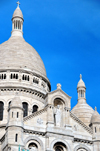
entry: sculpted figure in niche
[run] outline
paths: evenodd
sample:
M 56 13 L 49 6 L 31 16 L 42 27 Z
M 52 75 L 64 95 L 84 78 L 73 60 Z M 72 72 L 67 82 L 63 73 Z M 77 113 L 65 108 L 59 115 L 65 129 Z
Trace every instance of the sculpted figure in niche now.
M 54 116 L 55 124 L 56 126 L 60 126 L 61 124 L 61 114 L 60 105 L 56 105 L 58 106 L 54 109 Z

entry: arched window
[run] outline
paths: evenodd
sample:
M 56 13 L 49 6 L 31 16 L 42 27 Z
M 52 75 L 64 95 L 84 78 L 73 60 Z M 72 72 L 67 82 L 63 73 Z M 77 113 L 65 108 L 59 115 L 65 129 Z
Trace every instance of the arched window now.
M 0 101 L 0 121 L 4 120 L 3 119 L 3 113 L 4 103 Z
M 28 77 L 28 82 L 29 80 L 29 75 Z
M 38 106 L 36 105 L 34 105 L 32 111 L 33 114 L 34 112 L 38 111 Z
M 24 80 L 24 74 L 22 77 L 22 80 Z
M 28 103 L 24 102 L 22 103 L 23 105 L 24 110 L 23 117 L 24 117 L 28 115 Z
M 15 137 L 15 142 L 19 141 L 18 140 L 18 134 L 16 134 Z
M 16 30 L 17 28 L 17 20 L 16 22 Z
M 57 142 L 54 146 L 54 151 L 67 151 L 67 147 L 64 143 L 60 142 Z
M 31 151 L 31 149 L 36 150 L 38 149 L 38 147 L 36 143 L 35 143 L 30 143 L 28 147 Z
M 11 102 L 10 100 L 8 107 L 9 108 L 10 108 Z
M 61 146 L 57 146 L 55 149 L 55 151 L 63 151 L 63 148 Z
M 95 134 L 97 131 L 95 126 L 95 128 Z

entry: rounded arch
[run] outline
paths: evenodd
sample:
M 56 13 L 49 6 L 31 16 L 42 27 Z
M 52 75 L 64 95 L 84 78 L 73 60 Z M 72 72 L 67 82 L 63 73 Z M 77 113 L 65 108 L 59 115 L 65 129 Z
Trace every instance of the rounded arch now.
M 78 151 L 80 149 L 85 149 L 87 151 L 92 151 L 85 145 L 81 144 L 77 146 L 76 146 L 74 150 L 74 151 Z
M 28 108 L 30 105 L 30 101 L 26 99 L 22 99 L 22 103 L 25 102 L 28 104 Z
M 34 102 L 32 103 L 32 107 L 35 105 L 37 105 L 39 109 L 43 106 L 42 105 L 36 102 Z
M 69 151 L 71 151 L 71 148 L 67 142 L 63 139 L 56 139 L 52 141 L 50 145 L 50 150 L 53 150 L 54 145 L 58 142 L 60 142 L 66 145 L 66 146 L 68 150 Z
M 66 101 L 66 100 L 63 96 L 59 95 L 54 95 L 56 96 L 52 97 L 51 101 L 53 105 L 54 104 L 54 100 L 59 98 L 60 99 L 61 99 L 64 105 L 67 106 L 68 104 Z
M 34 140 L 32 141 L 37 141 L 41 147 L 41 150 L 43 151 L 44 149 L 43 143 L 42 140 L 41 141 L 38 137 L 32 136 L 27 137 L 24 141 L 24 144 L 27 144 L 28 142 Z
M 32 107 L 32 113 L 34 113 L 34 112 L 38 111 L 39 108 L 38 105 L 34 104 Z
M 0 101 L 4 103 L 4 106 L 8 105 L 7 104 L 6 100 L 5 100 L 1 98 Z

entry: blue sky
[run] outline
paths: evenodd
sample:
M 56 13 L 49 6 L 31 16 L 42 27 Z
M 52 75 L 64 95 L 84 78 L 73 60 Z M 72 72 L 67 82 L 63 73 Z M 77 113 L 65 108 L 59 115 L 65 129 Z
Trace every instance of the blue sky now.
M 24 36 L 25 40 L 33 46 L 37 51 L 40 55 L 44 63 L 47 73 L 47 77 L 50 79 L 52 91 L 56 89 L 56 84 L 60 82 L 62 86 L 62 90 L 72 97 L 71 102 L 72 107 L 76 105 L 77 101 L 77 84 L 79 80 L 79 76 L 81 72 L 84 81 L 86 85 L 86 93 L 87 103 L 94 108 L 96 106 L 99 113 L 100 113 L 100 71 L 100 0 L 28 0 L 30 1 L 24 0 L 20 0 L 21 5 L 20 6 L 24 16 Z M 17 6 L 15 0 L 0 0 L 0 44 L 5 41 L 9 38 L 11 34 L 12 26 L 11 20 L 13 13 Z

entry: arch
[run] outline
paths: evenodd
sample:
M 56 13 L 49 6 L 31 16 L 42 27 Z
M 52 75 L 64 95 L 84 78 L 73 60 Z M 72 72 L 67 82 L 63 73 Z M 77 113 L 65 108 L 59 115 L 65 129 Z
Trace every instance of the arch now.
M 39 107 L 37 105 L 33 105 L 32 109 L 32 113 L 36 112 L 36 110 L 37 112 Z
M 3 119 L 3 116 L 4 104 L 1 100 L 0 103 L 0 121 L 4 120 Z
M 11 105 L 11 101 L 9 101 L 8 107 L 9 109 Z
M 81 144 L 77 146 L 76 146 L 74 150 L 74 151 L 78 151 L 78 149 L 82 149 L 81 148 L 86 150 L 87 151 L 91 151 L 86 145 Z
M 34 140 L 38 142 L 41 147 L 41 150 L 44 150 L 44 148 L 42 140 L 41 141 L 38 137 L 32 136 L 27 137 L 24 141 L 24 144 L 27 144 L 29 141 Z
M 68 103 L 66 101 L 65 97 L 64 97 L 60 95 L 55 95 L 53 98 L 52 96 L 51 103 L 54 104 L 54 100 L 58 98 L 62 100 L 63 102 L 64 105 L 65 103 L 65 106 L 68 106 Z
M 56 139 L 52 141 L 50 145 L 50 150 L 53 150 L 54 145 L 58 142 L 60 142 L 66 145 L 66 146 L 68 150 L 69 151 L 71 151 L 71 148 L 67 142 L 68 141 L 66 141 L 63 139 Z
M 28 114 L 28 103 L 27 102 L 23 102 L 22 104 L 24 109 L 23 117 L 27 116 Z

